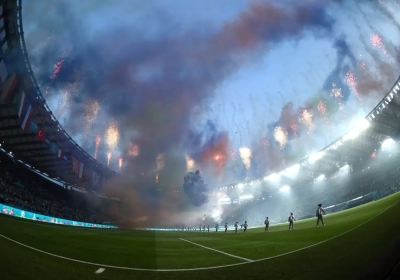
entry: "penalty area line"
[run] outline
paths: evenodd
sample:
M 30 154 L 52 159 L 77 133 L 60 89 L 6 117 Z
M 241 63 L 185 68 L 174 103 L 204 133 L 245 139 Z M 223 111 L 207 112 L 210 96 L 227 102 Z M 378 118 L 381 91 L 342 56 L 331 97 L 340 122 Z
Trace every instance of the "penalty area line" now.
M 231 257 L 236 258 L 247 261 L 248 262 L 253 262 L 254 260 L 249 259 L 234 255 L 218 250 L 208 247 L 201 245 L 185 239 L 181 238 L 178 238 L 181 240 L 192 244 L 206 249 L 220 253 Z

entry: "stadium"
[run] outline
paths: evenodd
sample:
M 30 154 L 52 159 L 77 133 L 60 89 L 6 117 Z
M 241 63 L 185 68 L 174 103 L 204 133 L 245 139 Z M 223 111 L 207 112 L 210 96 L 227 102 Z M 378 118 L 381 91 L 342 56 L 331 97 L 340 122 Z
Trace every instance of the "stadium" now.
M 93 157 L 67 133 L 51 110 L 36 80 L 30 62 L 25 42 L 22 18 L 22 0 L 0 0 L 0 30 L 2 47 L 0 65 L 1 91 L 0 120 L 0 217 L 1 279 L 226 279 L 236 277 L 248 279 L 309 279 L 315 277 L 326 279 L 400 279 L 400 242 L 396 218 L 400 208 L 400 78 L 395 81 L 375 107 L 339 138 L 321 150 L 279 170 L 260 177 L 229 184 L 206 186 L 199 172 L 191 170 L 185 178 L 183 190 L 197 208 L 191 207 L 183 220 L 166 218 L 170 213 L 162 216 L 166 223 L 149 224 L 140 209 L 129 216 L 119 214 L 130 210 L 128 193 L 107 191 L 106 184 L 116 185 L 123 176 Z M 324 226 L 315 227 L 317 203 L 322 205 L 325 212 Z M 176 192 L 172 196 L 156 193 L 151 196 L 160 200 L 177 199 Z M 289 211 L 295 213 L 294 230 L 288 230 Z M 270 216 L 269 233 L 265 232 L 265 216 Z M 249 224 L 248 232 L 244 233 L 244 221 Z M 193 180 L 200 183 L 193 189 Z M 202 200 L 207 200 L 207 206 L 203 206 Z

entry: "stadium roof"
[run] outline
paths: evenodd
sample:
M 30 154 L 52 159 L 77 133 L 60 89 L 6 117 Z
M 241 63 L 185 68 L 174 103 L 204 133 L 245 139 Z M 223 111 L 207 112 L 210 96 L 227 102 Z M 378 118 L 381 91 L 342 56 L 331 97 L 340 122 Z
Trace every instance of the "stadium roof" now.
M 105 179 L 117 174 L 94 159 L 79 146 L 68 134 L 59 123 L 46 103 L 33 74 L 25 44 L 21 10 L 22 12 L 21 0 L 0 0 L 0 38 L 1 42 L 0 69 L 1 94 L 0 109 L 0 142 L 5 150 L 10 151 L 16 156 L 32 167 L 39 170 L 53 178 L 57 178 L 68 183 L 89 189 L 97 189 Z

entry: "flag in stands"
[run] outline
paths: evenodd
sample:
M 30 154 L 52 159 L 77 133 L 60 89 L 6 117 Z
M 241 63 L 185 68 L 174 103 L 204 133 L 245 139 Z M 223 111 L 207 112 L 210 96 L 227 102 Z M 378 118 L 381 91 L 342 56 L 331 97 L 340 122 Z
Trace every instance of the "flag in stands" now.
M 58 157 L 61 158 L 62 158 L 63 154 L 62 150 L 59 148 L 58 151 Z
M 29 126 L 29 130 L 33 133 L 37 135 L 38 133 L 38 129 L 39 129 L 37 124 L 33 121 L 31 121 Z
M 17 77 L 15 71 L 7 80 L 3 88 L 3 91 L 1 95 L 1 101 L 6 104 L 8 104 L 14 99 L 14 95 L 17 84 Z
M 38 138 L 42 141 L 46 140 L 45 139 L 45 132 L 42 130 L 44 129 L 38 128 L 37 133 Z
M 21 116 L 25 107 L 26 99 L 26 97 L 25 92 L 22 91 L 21 97 L 20 101 L 18 115 L 20 119 L 21 117 Z
M 73 171 L 74 173 L 80 177 L 78 178 L 82 178 L 83 174 L 83 172 L 84 164 L 74 157 L 72 157 L 72 163 L 73 167 L 72 165 Z
M 27 104 L 27 107 L 22 114 L 20 121 L 21 121 L 21 128 L 24 130 L 26 130 L 29 126 L 32 114 L 32 106 L 29 104 Z

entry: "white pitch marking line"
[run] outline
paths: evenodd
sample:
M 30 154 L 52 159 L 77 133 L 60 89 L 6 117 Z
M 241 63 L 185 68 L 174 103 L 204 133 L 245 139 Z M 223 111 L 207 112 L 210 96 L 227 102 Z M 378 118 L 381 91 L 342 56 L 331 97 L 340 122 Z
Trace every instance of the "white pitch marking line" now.
M 100 266 L 110 268 L 125 270 L 139 271 L 160 272 L 169 272 L 192 271 L 207 270 L 237 266 L 252 263 L 250 262 L 244 262 L 233 264 L 216 266 L 208 267 L 192 268 L 182 269 L 155 269 L 135 268 L 115 266 L 95 263 L 79 260 L 57 255 L 29 246 L 19 242 L 0 234 L 0 238 L 1 237 L 22 246 L 38 252 L 58 258 L 68 260 L 74 262 L 95 266 Z M 381 215 L 390 208 L 396 205 L 398 203 L 395 203 L 375 216 L 355 227 L 343 233 L 318 243 L 305 247 L 292 251 L 278 255 L 260 259 L 258 259 L 251 262 L 258 262 L 276 258 L 310 248 L 336 238 L 354 230 L 358 228 Z
M 96 274 L 100 274 L 105 271 L 105 268 L 100 268 L 96 271 L 95 272 Z
M 179 238 L 179 239 L 184 241 L 195 245 L 203 248 L 217 252 L 223 254 L 228 255 L 228 256 L 244 260 L 248 262 L 253 262 L 254 260 L 249 259 L 234 255 L 221 251 L 211 248 L 195 243 L 182 238 Z

